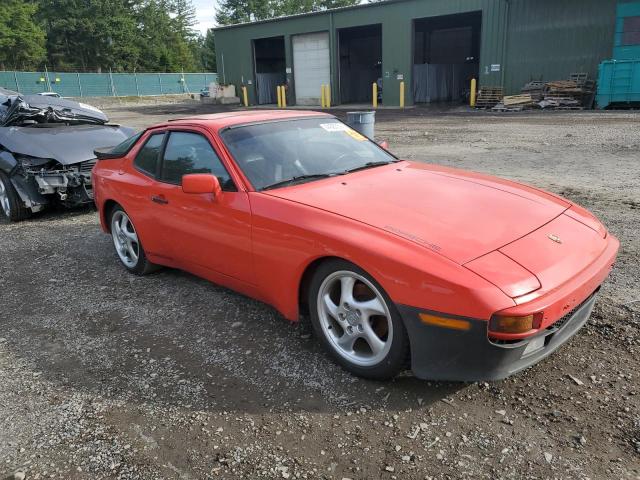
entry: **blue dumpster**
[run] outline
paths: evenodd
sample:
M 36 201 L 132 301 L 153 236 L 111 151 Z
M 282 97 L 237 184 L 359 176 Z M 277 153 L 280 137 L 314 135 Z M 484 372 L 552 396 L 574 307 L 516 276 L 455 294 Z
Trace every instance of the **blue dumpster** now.
M 633 106 L 634 103 L 640 105 L 640 59 L 634 60 L 608 60 L 601 63 L 599 67 L 598 90 L 596 98 L 597 106 L 602 109 L 612 106 Z

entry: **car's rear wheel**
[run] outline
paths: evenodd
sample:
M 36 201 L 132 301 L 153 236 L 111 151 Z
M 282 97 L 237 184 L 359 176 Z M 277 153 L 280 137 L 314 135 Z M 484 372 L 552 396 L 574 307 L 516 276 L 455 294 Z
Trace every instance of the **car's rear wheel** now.
M 131 272 L 138 275 L 145 275 L 157 269 L 155 265 L 148 260 L 133 223 L 125 211 L 119 206 L 115 206 L 111 213 L 110 228 L 113 241 L 116 252 L 122 264 Z
M 10 220 L 15 222 L 23 220 L 29 217 L 30 211 L 25 207 L 23 202 L 16 191 L 8 176 L 4 172 L 0 171 L 0 213 Z
M 381 380 L 390 378 L 396 375 L 407 366 L 409 343 L 405 327 L 395 307 L 380 285 L 368 274 L 357 266 L 345 261 L 333 260 L 321 265 L 316 272 L 312 281 L 309 295 L 310 315 L 314 330 L 335 360 L 347 370 L 361 377 Z

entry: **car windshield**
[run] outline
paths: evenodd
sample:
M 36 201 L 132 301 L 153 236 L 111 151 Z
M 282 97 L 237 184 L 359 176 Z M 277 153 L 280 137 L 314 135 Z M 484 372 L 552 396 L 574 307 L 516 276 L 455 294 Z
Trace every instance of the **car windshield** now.
M 367 138 L 336 119 L 326 118 L 298 119 L 270 122 L 229 128 L 222 133 L 222 138 L 237 163 L 256 190 L 283 187 L 362 169 L 395 162 L 396 158 Z

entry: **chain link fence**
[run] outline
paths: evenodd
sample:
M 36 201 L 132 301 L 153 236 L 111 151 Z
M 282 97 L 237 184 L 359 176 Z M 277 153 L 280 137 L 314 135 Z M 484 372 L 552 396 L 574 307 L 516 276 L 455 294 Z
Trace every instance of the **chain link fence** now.
M 16 91 L 25 94 L 33 94 L 45 92 L 55 92 L 64 97 L 128 96 L 143 96 L 190 93 L 199 93 L 201 89 L 208 87 L 210 83 L 217 81 L 217 73 L 88 73 L 56 72 L 46 71 L 42 72 L 0 71 L 0 87 Z

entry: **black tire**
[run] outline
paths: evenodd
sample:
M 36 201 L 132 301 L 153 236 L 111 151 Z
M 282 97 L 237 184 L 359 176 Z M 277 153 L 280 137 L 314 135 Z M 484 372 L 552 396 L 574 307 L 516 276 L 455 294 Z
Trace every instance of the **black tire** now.
M 9 212 L 7 213 L 0 200 L 0 214 L 6 217 L 9 221 L 16 222 L 24 220 L 30 217 L 32 211 L 28 210 L 19 196 L 8 176 L 4 172 L 0 171 L 0 181 L 2 185 L 0 185 L 0 198 L 2 193 L 6 196 Z
M 131 273 L 139 276 L 143 276 L 154 272 L 160 269 L 159 265 L 154 264 L 148 260 L 142 244 L 139 240 L 137 241 L 138 251 L 137 261 L 133 264 L 127 264 L 115 247 L 115 241 L 116 234 L 114 233 L 113 218 L 120 213 L 126 215 L 132 227 L 133 223 L 124 210 L 120 205 L 116 205 L 110 210 L 108 217 L 108 223 L 110 232 L 114 241 L 114 249 L 116 249 L 116 255 L 124 267 Z M 132 231 L 137 234 L 134 226 Z
M 389 297 L 379 284 L 366 272 L 355 264 L 342 260 L 336 259 L 326 261 L 317 268 L 310 285 L 308 301 L 311 323 L 315 334 L 334 360 L 346 370 L 355 375 L 372 380 L 387 380 L 394 377 L 409 366 L 409 354 L 410 350 L 409 341 L 406 329 L 398 311 Z M 318 299 L 323 283 L 333 275 L 337 275 L 337 272 L 351 272 L 367 280 L 375 287 L 385 303 L 389 313 L 393 333 L 390 347 L 384 357 L 377 363 L 365 366 L 354 363 L 338 352 L 337 348 L 327 335 L 321 324 Z

